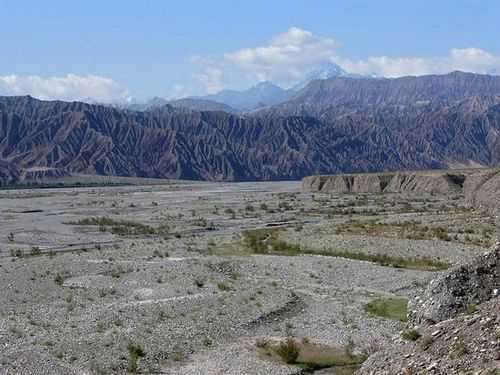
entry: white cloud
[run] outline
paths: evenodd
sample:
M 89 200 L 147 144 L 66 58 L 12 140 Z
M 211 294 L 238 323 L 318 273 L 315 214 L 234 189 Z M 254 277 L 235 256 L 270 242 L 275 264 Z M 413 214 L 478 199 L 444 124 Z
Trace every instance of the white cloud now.
M 129 94 L 127 90 L 122 87 L 110 78 L 93 75 L 83 75 L 68 74 L 65 76 L 60 76 L 44 77 L 35 75 L 27 76 L 12 75 L 4 76 L 0 76 L 0 95 L 31 95 L 38 98 L 46 100 L 83 100 L 92 99 L 96 101 L 108 102 L 116 100 L 126 100 Z
M 245 71 L 257 81 L 270 80 L 282 85 L 288 86 L 302 79 L 306 73 L 315 67 L 331 60 L 335 57 L 338 44 L 333 38 L 316 36 L 312 32 L 296 27 L 292 27 L 285 32 L 276 36 L 266 45 L 253 48 L 244 48 L 224 55 L 224 62 L 231 64 Z
M 338 64 L 351 73 L 366 74 L 374 74 L 386 77 L 397 77 L 409 75 L 442 74 L 457 70 L 485 74 L 498 74 L 500 71 L 500 58 L 478 48 L 466 48 L 462 49 L 451 49 L 446 57 L 431 57 L 427 58 L 413 57 L 393 58 L 385 56 L 374 57 L 370 57 L 364 60 L 354 61 L 339 57 L 334 59 Z
M 258 82 L 268 80 L 286 88 L 301 82 L 310 72 L 332 62 L 337 64 L 349 73 L 390 77 L 397 77 L 409 75 L 442 74 L 457 70 L 487 74 L 500 74 L 500 57 L 478 48 L 453 48 L 445 56 L 427 57 L 403 57 L 371 56 L 361 60 L 354 60 L 339 54 L 339 43 L 332 37 L 321 36 L 297 27 L 291 27 L 285 32 L 277 35 L 268 42 L 260 46 L 244 48 L 230 52 L 218 57 L 194 55 L 188 61 L 200 67 L 200 72 L 193 75 L 199 87 L 193 91 L 201 90 L 210 94 L 225 88 L 241 88 L 251 86 Z
M 216 67 L 212 67 L 208 66 L 201 73 L 193 74 L 193 78 L 194 78 L 200 83 L 201 83 L 208 94 L 212 94 L 218 92 L 224 88 L 223 77 L 223 73 L 222 69 Z
M 319 37 L 308 31 L 295 27 L 291 27 L 286 32 L 279 34 L 273 38 L 265 45 L 252 48 L 245 48 L 231 52 L 219 57 L 194 55 L 189 58 L 189 62 L 201 66 L 201 71 L 192 76 L 201 85 L 201 89 L 207 93 L 213 93 L 228 87 L 234 88 L 251 86 L 258 82 L 269 80 L 284 87 L 288 87 L 303 79 L 307 73 L 319 65 L 331 61 L 339 44 L 333 38 Z

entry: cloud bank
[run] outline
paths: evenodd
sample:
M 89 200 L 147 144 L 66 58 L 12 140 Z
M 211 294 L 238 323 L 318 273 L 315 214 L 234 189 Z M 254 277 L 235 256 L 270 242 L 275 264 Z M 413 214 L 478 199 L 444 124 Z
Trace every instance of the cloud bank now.
M 93 75 L 82 75 L 68 74 L 64 76 L 45 77 L 34 75 L 26 76 L 14 75 L 0 76 L 0 95 L 31 95 L 40 99 L 47 100 L 94 100 L 100 102 L 108 102 L 127 99 L 129 94 L 127 89 L 122 87 L 110 78 Z
M 347 71 L 358 74 L 371 75 L 373 74 L 386 77 L 397 77 L 411 75 L 442 74 L 457 70 L 476 73 L 487 74 L 499 74 L 500 70 L 500 57 L 495 56 L 481 49 L 475 48 L 466 48 L 462 49 L 451 49 L 446 57 L 423 58 L 413 57 L 391 58 L 386 56 L 370 57 L 364 60 L 357 61 L 336 57 L 334 60 Z
M 453 48 L 443 56 L 429 57 L 406 57 L 370 56 L 361 60 L 354 60 L 341 55 L 340 44 L 332 37 L 315 35 L 310 31 L 296 27 L 292 27 L 270 39 L 268 43 L 255 47 L 248 47 L 230 52 L 218 57 L 193 56 L 189 61 L 199 66 L 200 72 L 192 75 L 196 82 L 209 94 L 228 87 L 245 87 L 261 81 L 269 80 L 285 88 L 301 82 L 310 72 L 329 63 L 335 63 L 349 73 L 371 76 L 396 77 L 411 75 L 442 74 L 457 70 L 486 74 L 500 74 L 500 57 L 478 48 Z
M 290 80 L 302 78 L 303 72 L 317 65 L 334 58 L 338 44 L 333 38 L 323 38 L 314 35 L 310 32 L 296 27 L 292 27 L 287 31 L 274 37 L 268 45 L 254 48 L 247 48 L 223 55 L 225 61 L 251 73 L 259 80 Z
M 200 71 L 191 76 L 205 93 L 213 93 L 228 87 L 243 87 L 253 85 L 258 82 L 271 81 L 284 87 L 288 87 L 301 80 L 312 68 L 332 59 L 336 56 L 336 50 L 339 45 L 333 38 L 315 36 L 312 32 L 296 27 L 291 27 L 286 32 L 276 35 L 266 44 L 251 48 L 244 48 L 227 53 L 222 56 L 211 57 L 203 56 L 193 56 L 189 59 L 190 63 L 198 65 Z
M 263 81 L 270 81 L 287 89 L 303 81 L 313 71 L 332 63 L 336 64 L 349 73 L 371 76 L 396 77 L 411 75 L 442 74 L 457 70 L 486 74 L 500 74 L 500 57 L 482 49 L 473 47 L 451 49 L 440 56 L 429 57 L 409 56 L 369 56 L 358 61 L 343 55 L 340 44 L 334 37 L 314 34 L 310 31 L 297 27 L 291 27 L 284 32 L 271 37 L 268 41 L 257 46 L 248 46 L 217 56 L 192 56 L 188 61 L 194 67 L 191 76 L 167 90 L 171 99 L 197 94 L 212 94 L 227 88 L 240 89 L 247 88 Z M 103 102 L 121 102 L 130 100 L 130 95 L 127 89 L 110 78 L 97 75 L 86 75 L 68 74 L 59 76 L 17 75 L 0 75 L 0 95 L 28 95 L 47 100 L 77 100 Z

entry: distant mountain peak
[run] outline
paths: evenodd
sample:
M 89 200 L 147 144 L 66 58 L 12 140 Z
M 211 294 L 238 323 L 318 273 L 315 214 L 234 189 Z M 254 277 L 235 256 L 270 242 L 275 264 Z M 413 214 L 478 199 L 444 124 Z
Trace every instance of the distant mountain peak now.
M 309 82 L 316 80 L 322 80 L 337 77 L 362 78 L 364 76 L 349 73 L 337 64 L 330 62 L 323 64 L 316 68 L 312 70 L 306 75 L 304 80 L 295 85 L 292 89 L 298 91 L 305 87 Z
M 259 107 L 273 105 L 281 103 L 291 98 L 292 93 L 284 89 L 269 81 L 263 81 L 245 90 L 223 90 L 215 94 L 195 98 L 219 102 L 227 105 L 233 108 L 244 111 L 252 110 Z
M 316 79 L 327 79 L 332 77 L 345 76 L 350 76 L 350 74 L 338 65 L 330 62 L 322 65 L 319 67 L 311 71 L 305 78 L 311 80 Z
M 283 90 L 282 88 L 275 84 L 270 81 L 262 81 L 258 83 L 250 88 L 249 90 L 255 89 L 260 90 Z

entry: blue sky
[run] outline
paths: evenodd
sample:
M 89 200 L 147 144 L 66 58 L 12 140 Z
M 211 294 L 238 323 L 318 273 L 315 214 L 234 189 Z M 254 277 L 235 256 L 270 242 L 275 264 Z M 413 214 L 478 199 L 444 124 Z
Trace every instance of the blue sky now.
M 333 62 L 352 72 L 392 77 L 410 74 L 444 73 L 451 70 L 467 70 L 482 73 L 500 73 L 500 0 L 422 0 L 418 1 L 368 0 L 266 0 L 240 1 L 236 0 L 128 1 L 0 0 L 0 32 L 2 36 L 0 66 L 0 94 L 30 94 L 44 98 L 115 100 L 130 97 L 144 99 L 155 96 L 172 97 L 213 92 L 226 88 L 244 88 L 262 80 L 271 80 L 283 86 L 291 86 L 320 65 Z

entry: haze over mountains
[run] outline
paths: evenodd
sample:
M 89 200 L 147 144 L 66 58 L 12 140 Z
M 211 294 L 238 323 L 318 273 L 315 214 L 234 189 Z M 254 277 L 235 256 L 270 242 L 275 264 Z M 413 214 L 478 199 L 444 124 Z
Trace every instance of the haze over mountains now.
M 239 113 L 252 111 L 257 109 L 282 103 L 290 99 L 308 84 L 314 80 L 338 77 L 365 78 L 362 76 L 348 73 L 335 63 L 326 63 L 309 72 L 304 79 L 289 89 L 285 89 L 269 81 L 260 82 L 249 88 L 244 90 L 232 90 L 226 89 L 214 94 L 202 96 L 189 97 L 173 100 L 168 100 L 156 97 L 143 104 L 128 104 L 117 107 L 138 110 L 145 110 L 160 107 L 166 104 L 169 104 L 177 108 L 184 108 L 201 111 L 212 110 L 220 110 L 232 113 Z
M 451 74 L 391 79 L 338 77 L 313 81 L 284 101 L 246 114 L 236 114 L 224 103 L 212 108 L 214 102 L 207 99 L 187 99 L 177 108 L 172 104 L 160 102 L 147 108 L 123 109 L 77 102 L 41 101 L 28 97 L 0 97 L 0 181 L 5 184 L 22 181 L 28 170 L 37 169 L 57 173 L 76 173 L 215 180 L 250 180 L 297 179 L 313 173 L 327 173 L 497 165 L 500 161 L 500 77 L 455 72 Z M 275 90 L 270 84 L 263 84 L 261 89 Z M 196 110 L 204 100 L 204 111 Z

